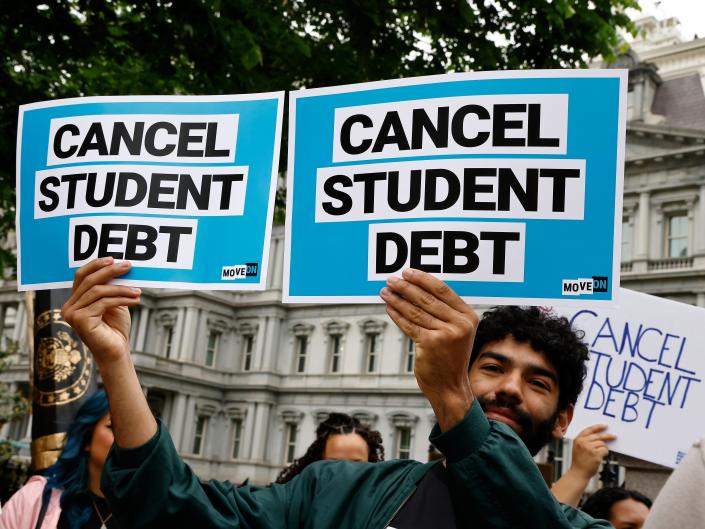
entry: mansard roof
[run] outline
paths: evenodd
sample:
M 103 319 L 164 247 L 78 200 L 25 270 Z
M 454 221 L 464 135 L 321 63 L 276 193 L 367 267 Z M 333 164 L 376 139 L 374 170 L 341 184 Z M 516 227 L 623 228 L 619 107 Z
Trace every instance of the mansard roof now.
M 663 81 L 657 88 L 652 107 L 652 113 L 661 115 L 665 117 L 665 125 L 672 127 L 705 131 L 705 96 L 701 79 L 698 73 Z

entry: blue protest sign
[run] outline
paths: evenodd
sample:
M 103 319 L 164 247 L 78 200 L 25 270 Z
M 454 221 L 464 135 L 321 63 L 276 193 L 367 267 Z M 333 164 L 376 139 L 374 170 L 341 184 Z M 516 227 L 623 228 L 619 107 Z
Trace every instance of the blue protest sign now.
M 618 307 L 604 308 L 557 309 L 558 313 L 567 317 L 576 329 L 585 333 L 584 340 L 590 350 L 590 360 L 583 390 L 576 405 L 568 436 L 573 437 L 585 427 L 598 423 L 608 424 L 609 431 L 617 435 L 617 440 L 609 445 L 612 450 L 670 467 L 676 466 L 690 447 L 705 431 L 702 419 L 705 405 L 705 356 L 702 345 L 705 341 L 705 309 L 621 288 Z
M 609 304 L 618 291 L 626 105 L 626 71 L 616 70 L 563 70 L 454 74 L 300 91 L 291 94 L 284 294 L 284 302 L 377 302 L 386 278 L 409 267 L 425 270 L 448 282 L 463 297 L 476 303 L 519 303 L 545 305 L 554 303 Z
M 118 281 L 128 285 L 200 289 L 259 290 L 265 286 L 280 139 L 283 93 L 226 96 L 164 96 L 94 97 L 41 102 L 20 107 L 17 150 L 17 197 L 18 289 L 29 290 L 71 286 L 75 269 L 97 257 L 108 256 L 133 262 L 132 270 Z

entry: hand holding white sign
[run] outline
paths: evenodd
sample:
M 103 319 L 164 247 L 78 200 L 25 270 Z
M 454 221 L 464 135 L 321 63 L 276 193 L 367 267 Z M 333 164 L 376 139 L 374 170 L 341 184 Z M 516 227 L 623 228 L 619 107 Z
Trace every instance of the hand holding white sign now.
M 569 436 L 592 424 L 605 422 L 618 437 L 611 450 L 675 468 L 691 445 L 702 433 L 702 411 L 705 400 L 705 358 L 702 351 L 705 309 L 621 288 L 619 309 L 558 309 L 559 313 L 565 315 L 576 329 L 584 332 L 591 357 L 583 390 L 577 403 Z
M 616 439 L 616 435 L 607 432 L 608 425 L 602 424 L 596 424 L 583 429 L 574 440 L 572 452 L 572 464 L 568 470 L 552 487 L 553 494 L 559 501 L 576 507 L 589 481 L 597 472 L 602 462 L 609 452 L 607 443 Z

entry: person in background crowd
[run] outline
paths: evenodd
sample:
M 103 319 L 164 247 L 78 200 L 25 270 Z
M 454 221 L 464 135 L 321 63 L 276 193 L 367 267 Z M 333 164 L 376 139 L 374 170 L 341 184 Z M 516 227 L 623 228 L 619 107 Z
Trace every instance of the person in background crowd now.
M 608 520 L 617 529 L 642 529 L 653 502 L 647 497 L 639 492 L 618 487 L 606 487 L 597 491 L 586 500 L 581 509 L 594 518 Z M 679 527 L 675 525 L 668 527 Z
M 671 475 L 655 500 L 653 507 L 643 529 L 701 529 L 705 527 L 705 438 L 703 438 L 689 451 Z
M 5 506 L 0 517 L 0 528 L 5 529 L 96 529 L 100 528 L 115 529 L 119 527 L 113 516 L 100 488 L 100 477 L 105 460 L 114 440 L 106 392 L 99 390 L 87 399 L 79 409 L 67 433 L 65 445 L 57 461 L 40 476 L 34 476 L 18 491 L 12 496 Z
M 595 424 L 584 429 L 577 435 L 573 442 L 571 466 L 561 478 L 555 482 L 551 488 L 554 495 L 560 502 L 577 507 L 590 480 L 597 472 L 602 462 L 609 452 L 608 442 L 616 440 L 616 436 L 607 432 L 607 425 L 601 424 Z
M 380 433 L 361 424 L 358 420 L 344 413 L 331 413 L 326 420 L 320 423 L 316 430 L 316 438 L 301 458 L 297 459 L 288 467 L 282 470 L 275 483 L 286 483 L 298 475 L 311 463 L 322 460 L 340 460 L 357 462 L 366 461 L 374 463 L 384 461 L 384 450 Z

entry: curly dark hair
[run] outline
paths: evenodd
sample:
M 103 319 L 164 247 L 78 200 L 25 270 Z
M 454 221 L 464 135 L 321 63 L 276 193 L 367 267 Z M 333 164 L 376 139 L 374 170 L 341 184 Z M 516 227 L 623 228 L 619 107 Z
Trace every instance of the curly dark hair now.
M 478 327 L 471 355 L 469 367 L 473 364 L 482 348 L 488 343 L 498 341 L 511 336 L 517 342 L 527 343 L 536 351 L 542 353 L 557 372 L 559 386 L 558 411 L 564 410 L 571 404 L 575 404 L 582 389 L 586 373 L 586 363 L 589 357 L 587 345 L 583 341 L 584 333 L 571 327 L 570 322 L 564 317 L 559 317 L 548 311 L 534 307 L 503 306 L 494 308 L 484 313 Z
M 613 505 L 618 502 L 628 499 L 632 499 L 645 505 L 650 509 L 652 505 L 652 501 L 645 495 L 637 491 L 625 489 L 621 487 L 606 487 L 597 491 L 588 498 L 581 507 L 582 511 L 597 519 L 610 520 L 610 512 Z
M 355 433 L 364 439 L 368 446 L 368 461 L 374 463 L 384 461 L 384 449 L 382 445 L 382 437 L 380 433 L 362 424 L 359 420 L 344 413 L 331 413 L 326 420 L 320 423 L 316 430 L 316 438 L 302 457 L 297 459 L 289 466 L 282 470 L 274 483 L 285 483 L 291 480 L 304 470 L 310 464 L 323 459 L 326 443 L 329 438 L 335 435 Z

